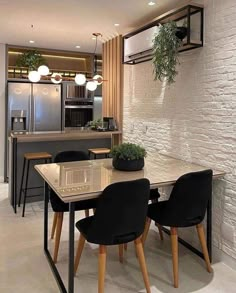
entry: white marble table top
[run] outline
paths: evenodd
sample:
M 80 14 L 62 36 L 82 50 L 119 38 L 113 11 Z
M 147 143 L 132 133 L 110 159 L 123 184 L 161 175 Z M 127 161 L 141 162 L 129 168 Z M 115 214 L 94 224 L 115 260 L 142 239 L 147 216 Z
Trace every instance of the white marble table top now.
M 209 169 L 209 168 L 159 154 L 158 154 L 153 158 L 146 158 L 143 170 L 139 171 L 133 171 L 129 172 L 125 171 L 118 171 L 112 167 L 112 159 L 103 159 L 75 162 L 44 164 L 35 166 L 35 168 L 38 172 L 61 199 L 65 202 L 71 202 L 98 197 L 105 188 L 107 186 L 112 183 L 123 181 L 133 180 L 141 178 L 148 178 L 150 182 L 150 187 L 152 188 L 171 185 L 182 175 L 189 172 L 199 171 Z M 213 178 L 216 179 L 224 176 L 225 172 L 213 170 Z

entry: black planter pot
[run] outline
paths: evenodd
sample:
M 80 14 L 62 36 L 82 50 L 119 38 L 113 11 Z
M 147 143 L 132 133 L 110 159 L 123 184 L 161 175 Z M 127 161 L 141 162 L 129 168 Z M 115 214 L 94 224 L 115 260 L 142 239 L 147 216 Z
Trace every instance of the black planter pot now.
M 118 170 L 125 171 L 136 171 L 141 170 L 144 166 L 144 158 L 136 160 L 130 160 L 116 159 L 114 157 L 112 163 L 114 168 Z
M 176 34 L 175 32 L 176 37 L 180 39 L 181 40 L 183 40 L 187 35 L 187 28 L 185 27 L 177 27 Z

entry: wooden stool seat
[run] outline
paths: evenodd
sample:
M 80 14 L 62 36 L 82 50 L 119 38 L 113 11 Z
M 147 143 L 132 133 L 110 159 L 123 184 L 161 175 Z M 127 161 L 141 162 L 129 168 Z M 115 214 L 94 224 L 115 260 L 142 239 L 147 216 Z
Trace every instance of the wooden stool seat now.
M 32 160 L 47 159 L 51 159 L 52 157 L 52 155 L 46 152 L 39 152 L 37 153 L 26 153 L 24 154 L 24 158 L 27 160 Z
M 108 156 L 111 150 L 108 148 L 92 148 L 88 149 L 88 151 L 90 157 L 92 153 L 93 154 L 95 159 L 96 159 L 96 156 L 99 155 L 105 155 L 105 157 L 109 157 Z

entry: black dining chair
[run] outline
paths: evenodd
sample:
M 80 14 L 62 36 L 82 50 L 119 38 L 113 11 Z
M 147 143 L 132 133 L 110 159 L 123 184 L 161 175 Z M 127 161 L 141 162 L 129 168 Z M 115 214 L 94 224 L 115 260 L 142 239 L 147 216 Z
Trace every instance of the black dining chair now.
M 80 232 L 80 236 L 75 261 L 75 275 L 79 264 L 82 251 L 84 246 L 85 240 L 92 243 L 99 244 L 99 257 L 98 286 L 98 293 L 104 293 L 104 286 L 106 259 L 106 246 L 113 245 L 119 245 L 119 248 L 123 247 L 123 244 L 132 241 L 134 241 L 147 293 L 151 293 L 150 288 L 141 238 L 144 229 L 149 197 L 150 188 L 150 184 L 148 179 L 143 178 L 138 180 L 115 183 L 106 187 L 99 198 L 94 216 L 89 217 L 81 220 L 76 223 L 76 227 Z M 122 256 L 120 254 L 120 261 L 122 261 Z
M 57 260 L 59 248 L 63 221 L 64 212 L 69 212 L 69 204 L 62 201 L 55 193 L 51 188 L 50 193 L 50 200 L 52 208 L 54 212 L 53 227 L 52 225 L 51 239 L 53 239 L 56 231 L 56 233 L 53 259 L 56 264 Z M 88 156 L 85 152 L 81 151 L 64 151 L 57 154 L 54 160 L 55 163 L 66 162 L 89 160 Z M 76 202 L 75 207 L 75 211 L 85 210 L 85 215 L 89 217 L 89 209 L 93 209 L 96 208 L 97 199 L 93 199 L 89 200 L 85 200 Z
M 212 271 L 202 223 L 206 212 L 208 202 L 211 198 L 212 192 L 212 170 L 205 170 L 203 171 L 188 173 L 180 177 L 176 182 L 171 193 L 169 200 L 151 204 L 148 206 L 148 210 L 146 223 L 142 241 L 145 242 L 152 219 L 153 220 L 162 226 L 169 226 L 170 228 L 172 251 L 173 270 L 174 278 L 174 287 L 178 288 L 178 236 L 177 227 L 185 227 L 196 226 L 206 265 L 208 273 Z

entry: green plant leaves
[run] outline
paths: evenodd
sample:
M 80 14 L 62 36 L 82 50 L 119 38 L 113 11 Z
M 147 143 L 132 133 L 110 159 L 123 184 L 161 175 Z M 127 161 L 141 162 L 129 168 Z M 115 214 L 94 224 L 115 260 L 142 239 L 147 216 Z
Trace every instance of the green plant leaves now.
M 154 37 L 153 42 L 153 54 L 154 52 L 153 61 L 155 80 L 159 79 L 161 82 L 166 77 L 168 85 L 174 82 L 175 76 L 177 75 L 176 66 L 178 62 L 178 49 L 182 44 L 181 40 L 177 38 L 175 34 L 176 34 L 177 26 L 175 22 L 170 22 L 160 26 L 158 34 Z
M 142 147 L 138 145 L 130 143 L 122 143 L 122 144 L 115 146 L 112 148 L 111 153 L 112 157 L 118 159 L 129 160 L 133 160 L 140 159 L 146 157 L 146 150 Z
M 31 70 L 37 70 L 37 68 L 41 65 L 46 65 L 46 61 L 45 58 L 42 57 L 41 53 L 36 50 L 29 50 L 18 56 L 20 57 L 17 58 L 16 65 L 19 67 L 28 67 L 30 71 Z

